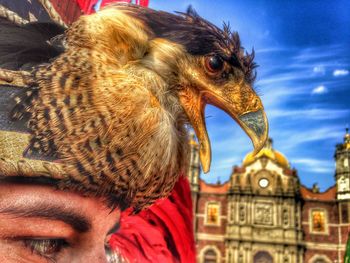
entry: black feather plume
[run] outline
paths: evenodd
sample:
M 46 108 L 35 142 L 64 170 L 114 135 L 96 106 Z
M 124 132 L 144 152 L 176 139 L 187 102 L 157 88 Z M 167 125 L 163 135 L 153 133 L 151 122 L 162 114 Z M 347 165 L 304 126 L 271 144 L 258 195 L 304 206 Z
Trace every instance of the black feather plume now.
M 64 28 L 54 23 L 48 22 L 42 23 L 38 22 L 25 24 L 21 26 L 13 23 L 5 19 L 1 18 L 0 21 L 0 67 L 11 70 L 27 70 L 39 64 L 49 62 L 49 60 L 59 55 L 62 51 L 62 46 L 51 44 L 50 39 L 56 36 L 64 33 Z

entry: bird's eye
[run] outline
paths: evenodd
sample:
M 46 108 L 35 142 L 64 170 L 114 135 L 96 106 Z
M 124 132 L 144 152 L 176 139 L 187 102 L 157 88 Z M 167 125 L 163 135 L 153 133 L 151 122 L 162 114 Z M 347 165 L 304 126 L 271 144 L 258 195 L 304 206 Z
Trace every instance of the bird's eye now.
M 219 72 L 223 69 L 224 63 L 221 57 L 217 55 L 212 56 L 208 57 L 207 57 L 205 61 L 205 65 L 207 70 L 211 73 L 215 73 Z

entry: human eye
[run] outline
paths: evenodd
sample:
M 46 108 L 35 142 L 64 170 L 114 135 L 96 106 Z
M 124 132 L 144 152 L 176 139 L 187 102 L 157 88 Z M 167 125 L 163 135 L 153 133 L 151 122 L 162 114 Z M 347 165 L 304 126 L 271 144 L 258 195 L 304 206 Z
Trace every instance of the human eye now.
M 50 262 L 55 262 L 55 259 L 61 251 L 69 245 L 64 239 L 41 239 L 29 238 L 27 239 L 23 239 L 22 241 L 25 247 L 31 251 L 31 252 L 36 254 L 46 259 Z

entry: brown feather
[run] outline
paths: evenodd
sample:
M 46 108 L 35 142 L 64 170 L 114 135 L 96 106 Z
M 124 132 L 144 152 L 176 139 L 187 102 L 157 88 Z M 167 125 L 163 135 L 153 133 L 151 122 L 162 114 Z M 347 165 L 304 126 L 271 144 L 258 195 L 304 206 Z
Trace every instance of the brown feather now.
M 179 90 L 185 85 L 190 85 L 187 75 L 195 76 L 202 68 L 200 62 L 203 54 L 189 52 L 188 45 L 176 40 L 173 35 L 162 35 L 150 27 L 152 20 L 155 24 L 160 15 L 167 22 L 180 21 L 185 34 L 189 27 L 199 34 L 210 38 L 213 44 L 207 43 L 206 50 L 211 53 L 219 50 L 231 56 L 232 51 L 238 58 L 243 68 L 251 68 L 252 63 L 251 58 L 242 56 L 238 35 L 232 34 L 227 27 L 223 32 L 191 11 L 187 14 L 175 15 L 140 8 L 128 5 L 121 5 L 100 11 L 96 14 L 82 17 L 67 30 L 64 40 L 66 50 L 50 64 L 43 65 L 33 72 L 35 83 L 32 88 L 33 93 L 21 100 L 14 113 L 20 116 L 26 112 L 31 112 L 28 124 L 32 134 L 31 145 L 27 154 L 35 153 L 61 162 L 68 176 L 67 181 L 61 185 L 76 184 L 77 188 L 90 189 L 98 195 L 115 197 L 134 207 L 137 211 L 151 204 L 158 198 L 166 197 L 171 191 L 179 176 L 187 170 L 187 128 L 188 120 L 179 99 Z M 192 44 L 200 43 L 203 39 L 199 37 Z M 152 18 L 147 22 L 144 18 Z

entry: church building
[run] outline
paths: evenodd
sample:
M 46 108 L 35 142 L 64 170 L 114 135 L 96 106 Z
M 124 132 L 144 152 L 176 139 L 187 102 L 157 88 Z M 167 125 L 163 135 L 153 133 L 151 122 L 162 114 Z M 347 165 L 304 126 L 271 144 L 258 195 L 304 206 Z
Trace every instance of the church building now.
M 234 166 L 229 180 L 225 183 L 209 184 L 200 179 L 200 171 L 198 146 L 193 137 L 191 141 L 191 164 L 188 174 L 191 185 L 194 210 L 194 226 L 197 250 L 197 262 L 206 263 L 342 263 L 350 225 L 349 216 L 350 194 L 350 135 L 347 129 L 343 143 L 336 145 L 335 156 L 335 178 L 336 184 L 324 192 L 320 192 L 316 184 L 310 189 L 301 185 L 296 170 L 291 168 L 289 162 L 283 154 L 274 149 L 271 138 L 262 150 L 255 156 L 251 153 L 245 156 L 243 163 L 239 166 Z

